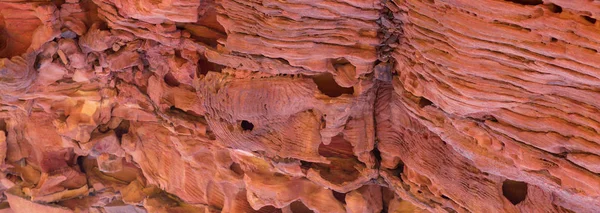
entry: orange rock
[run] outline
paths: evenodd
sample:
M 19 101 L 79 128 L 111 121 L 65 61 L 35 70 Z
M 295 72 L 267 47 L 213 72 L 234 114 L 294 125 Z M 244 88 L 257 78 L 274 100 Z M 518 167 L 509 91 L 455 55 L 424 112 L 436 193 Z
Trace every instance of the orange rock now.
M 32 1 L 11 0 L 0 2 L 0 193 L 0 212 L 323 212 L 600 212 L 600 66 L 599 5 L 591 1 L 577 0 L 256 0 L 98 0 Z

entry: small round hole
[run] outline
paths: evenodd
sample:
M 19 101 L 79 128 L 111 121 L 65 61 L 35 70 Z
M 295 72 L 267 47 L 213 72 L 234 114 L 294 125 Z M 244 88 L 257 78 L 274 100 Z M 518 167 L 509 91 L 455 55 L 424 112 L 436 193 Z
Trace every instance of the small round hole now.
M 562 13 L 563 10 L 562 7 L 559 6 L 555 4 L 551 3 L 547 5 L 548 9 L 554 13 Z
M 241 125 L 242 129 L 246 131 L 250 131 L 253 130 L 254 126 L 252 123 L 246 120 L 243 120 L 241 123 Z

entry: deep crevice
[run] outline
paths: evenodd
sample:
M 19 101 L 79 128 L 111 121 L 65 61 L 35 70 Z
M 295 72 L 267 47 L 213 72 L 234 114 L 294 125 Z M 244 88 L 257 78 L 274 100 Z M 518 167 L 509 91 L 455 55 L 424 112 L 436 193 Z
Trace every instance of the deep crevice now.
M 418 102 L 420 108 L 423 108 L 427 106 L 433 105 L 433 101 L 432 103 L 430 100 L 423 97 L 422 96 L 419 100 L 419 104 Z
M 502 190 L 503 196 L 509 200 L 512 204 L 516 205 L 520 203 L 525 200 L 527 196 L 528 184 L 524 182 L 511 180 L 508 179 L 503 182 L 502 186 Z
M 129 120 L 123 120 L 118 126 L 118 127 L 114 129 L 114 131 L 116 135 L 119 140 L 120 142 L 121 140 L 123 135 L 128 133 L 129 131 L 130 124 Z
M 541 0 L 506 0 L 506 1 L 515 3 L 525 5 L 538 5 L 543 4 L 543 1 Z
M 376 146 L 372 151 L 372 153 L 376 160 L 377 166 L 378 169 L 380 166 L 380 164 L 382 160 L 381 153 Z
M 589 16 L 582 16 L 585 20 L 592 24 L 595 24 L 597 20 L 596 19 Z
M 311 168 L 313 163 L 305 161 L 302 161 L 301 159 L 300 163 L 301 163 L 300 167 L 301 165 L 301 169 L 305 175 L 307 171 Z
M 391 202 L 395 197 L 396 196 L 394 191 L 387 187 L 383 187 L 382 185 L 381 189 L 382 199 L 383 210 L 381 212 L 383 213 L 387 213 Z
M 87 159 L 87 156 L 78 156 L 76 160 L 78 166 L 80 170 L 80 172 L 81 172 L 85 174 L 86 172 L 84 164 L 85 160 L 86 157 Z
M 198 78 L 200 75 L 205 75 L 210 71 L 217 72 L 221 72 L 224 67 L 221 65 L 209 62 L 207 58 L 202 55 L 201 55 L 199 60 L 197 63 L 197 74 Z

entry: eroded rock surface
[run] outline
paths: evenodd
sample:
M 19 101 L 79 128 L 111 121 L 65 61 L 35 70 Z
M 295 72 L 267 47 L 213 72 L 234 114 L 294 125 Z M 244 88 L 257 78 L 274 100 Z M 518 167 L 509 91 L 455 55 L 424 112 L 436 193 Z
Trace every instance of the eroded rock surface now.
M 0 212 L 234 212 L 349 212 L 600 212 L 600 203 L 600 23 L 600 3 L 580 0 L 349 0 L 87 0 L 41 1 L 0 0 L 0 193 Z

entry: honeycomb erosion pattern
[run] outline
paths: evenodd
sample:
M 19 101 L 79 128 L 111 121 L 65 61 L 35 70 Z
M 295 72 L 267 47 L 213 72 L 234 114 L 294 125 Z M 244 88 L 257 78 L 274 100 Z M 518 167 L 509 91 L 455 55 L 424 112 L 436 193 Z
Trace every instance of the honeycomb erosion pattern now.
M 209 212 L 237 213 L 254 212 L 272 213 L 469 212 L 600 212 L 600 22 L 600 1 L 594 0 L 60 0 L 46 1 L 0 0 L 0 193 L 0 212 L 30 213 Z

